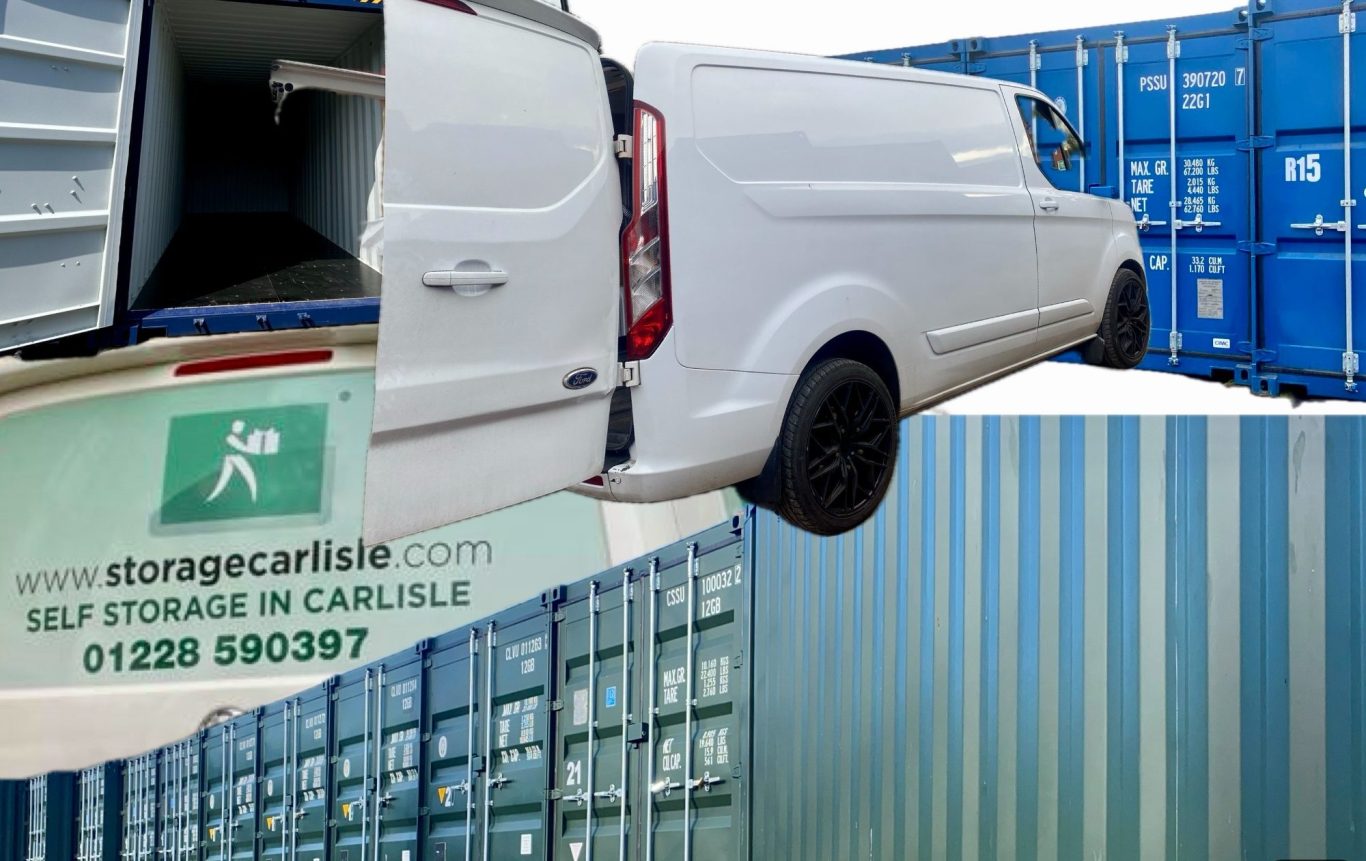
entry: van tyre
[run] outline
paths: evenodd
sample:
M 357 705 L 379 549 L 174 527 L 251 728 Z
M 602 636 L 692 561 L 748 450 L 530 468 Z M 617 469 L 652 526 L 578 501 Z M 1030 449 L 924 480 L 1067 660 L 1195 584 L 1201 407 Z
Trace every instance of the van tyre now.
M 1151 317 L 1146 284 L 1141 276 L 1129 269 L 1121 269 L 1114 278 L 1103 316 L 1099 337 L 1101 348 L 1097 357 L 1099 364 L 1118 369 L 1131 369 L 1137 366 L 1147 353 L 1151 332 Z
M 849 359 L 829 359 L 804 372 L 789 405 L 771 464 L 776 467 L 777 513 L 796 527 L 820 535 L 838 535 L 865 522 L 882 502 L 894 472 L 899 441 L 898 408 L 884 380 L 868 366 Z

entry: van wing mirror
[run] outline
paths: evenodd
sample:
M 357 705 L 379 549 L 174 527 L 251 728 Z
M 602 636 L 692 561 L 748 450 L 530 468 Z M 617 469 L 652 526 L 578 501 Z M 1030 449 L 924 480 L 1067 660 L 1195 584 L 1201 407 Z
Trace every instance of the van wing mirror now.
M 338 94 L 359 96 L 383 101 L 385 97 L 385 76 L 381 74 L 325 66 L 293 61 L 277 60 L 272 65 L 270 89 L 275 105 L 275 121 L 278 125 L 285 100 L 291 93 L 303 90 L 319 90 Z

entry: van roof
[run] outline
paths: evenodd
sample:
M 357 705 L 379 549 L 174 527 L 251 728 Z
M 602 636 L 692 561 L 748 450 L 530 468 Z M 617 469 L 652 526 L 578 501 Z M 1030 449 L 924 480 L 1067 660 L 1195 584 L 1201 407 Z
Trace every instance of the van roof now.
M 701 65 L 712 63 L 741 66 L 759 64 L 763 67 L 805 72 L 864 76 L 900 80 L 915 80 L 980 89 L 997 90 L 1003 84 L 1028 87 L 990 78 L 870 62 L 779 51 L 732 48 L 672 42 L 650 42 L 642 46 L 637 55 L 635 72 L 639 74 L 642 67 L 655 62 L 675 63 L 683 59 Z

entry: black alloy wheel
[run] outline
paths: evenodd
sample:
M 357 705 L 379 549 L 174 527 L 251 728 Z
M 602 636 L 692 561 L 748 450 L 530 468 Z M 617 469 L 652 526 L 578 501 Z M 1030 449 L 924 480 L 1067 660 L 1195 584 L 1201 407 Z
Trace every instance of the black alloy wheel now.
M 831 359 L 812 368 L 799 383 L 780 438 L 781 497 L 778 512 L 797 527 L 822 535 L 840 534 L 863 523 L 882 502 L 895 470 L 898 441 L 898 410 L 884 381 L 866 365 L 847 359 Z
M 1141 276 L 1129 269 L 1119 270 L 1114 279 L 1099 334 L 1104 346 L 1101 362 L 1110 367 L 1121 369 L 1132 369 L 1140 363 L 1148 351 L 1151 329 L 1151 315 L 1146 285 Z

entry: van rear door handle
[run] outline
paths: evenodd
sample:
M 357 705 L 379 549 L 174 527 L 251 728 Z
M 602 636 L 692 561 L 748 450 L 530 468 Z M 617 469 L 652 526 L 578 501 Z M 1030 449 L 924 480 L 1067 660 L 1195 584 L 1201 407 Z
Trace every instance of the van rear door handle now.
M 505 271 L 484 269 L 475 271 L 463 270 L 440 270 L 423 273 L 422 282 L 427 287 L 453 288 L 460 295 L 477 296 L 487 292 L 494 287 L 501 286 L 509 282 L 509 276 Z
M 1039 204 L 1040 209 L 1047 212 L 1056 212 L 1060 207 L 1059 201 L 1057 199 L 1050 197 L 1046 197 L 1041 200 Z

